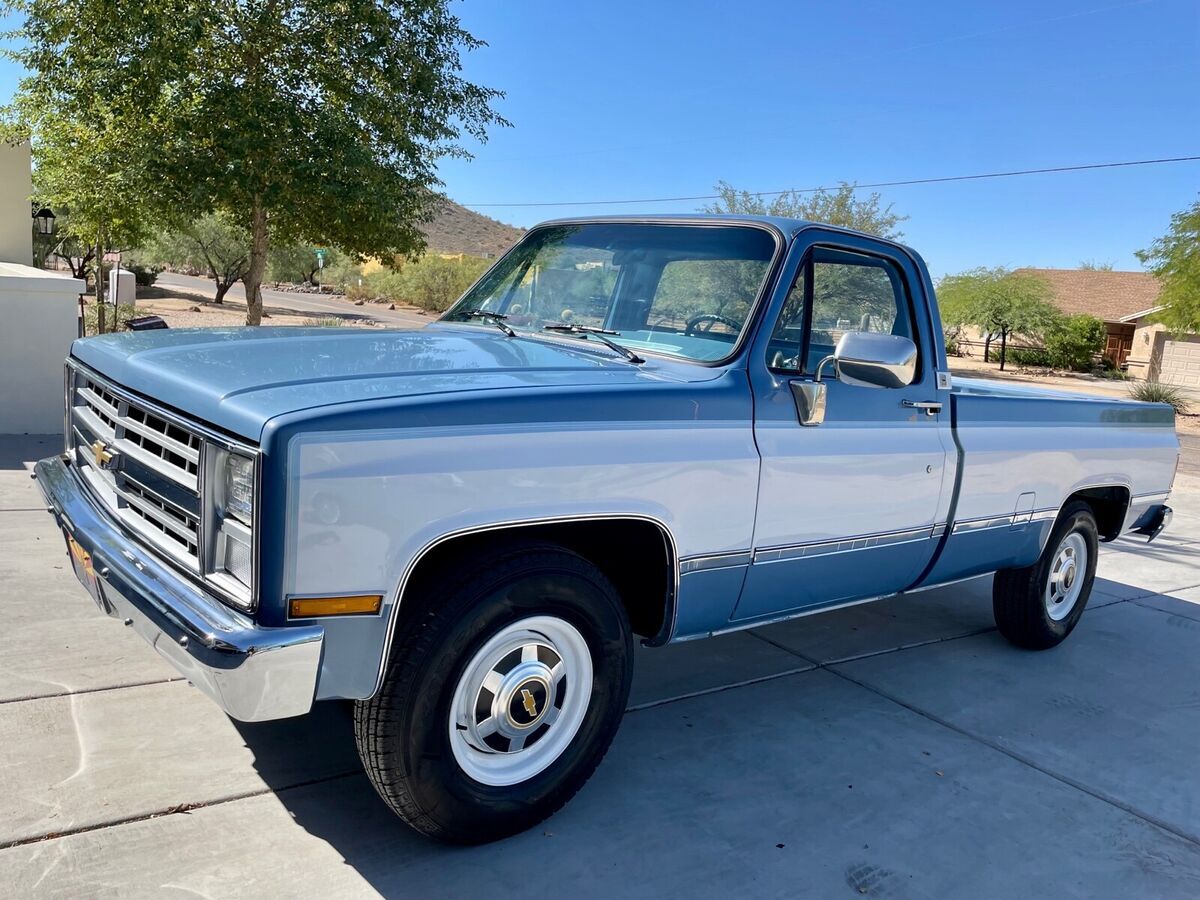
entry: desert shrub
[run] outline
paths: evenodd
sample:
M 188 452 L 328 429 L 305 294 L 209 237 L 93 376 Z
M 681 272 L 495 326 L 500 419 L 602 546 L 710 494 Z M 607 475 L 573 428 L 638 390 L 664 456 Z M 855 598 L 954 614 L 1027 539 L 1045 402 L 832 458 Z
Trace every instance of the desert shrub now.
M 111 303 L 105 302 L 105 333 L 123 330 L 128 320 L 135 317 L 139 314 L 134 304 L 119 304 L 116 310 L 116 320 L 114 324 L 114 310 Z M 85 324 L 85 335 L 91 336 L 98 334 L 98 306 L 93 302 L 85 306 L 84 320 Z
M 1102 319 L 1086 314 L 1079 314 L 1065 317 L 1046 332 L 1045 339 L 1047 361 L 1052 367 L 1077 371 L 1089 371 L 1093 366 L 1093 358 L 1103 350 L 1106 337 L 1106 329 Z
M 1007 348 L 1006 353 L 1007 361 L 1019 366 L 1044 367 L 1048 365 L 1047 351 L 1036 348 Z
M 154 284 L 161 269 L 161 267 L 136 263 L 125 265 L 126 269 L 134 274 L 135 280 L 135 284 L 139 286 L 150 286 Z
M 345 324 L 344 319 L 334 316 L 327 317 L 307 318 L 302 321 L 302 325 L 306 327 L 339 327 Z
M 338 253 L 327 261 L 325 267 L 320 273 L 320 282 L 327 289 L 345 293 L 363 279 L 361 264 L 345 254 Z
M 1184 393 L 1178 388 L 1155 380 L 1134 382 L 1130 385 L 1129 392 L 1132 399 L 1144 402 L 1163 403 L 1171 405 L 1177 414 L 1186 413 L 1190 407 Z
M 488 266 L 488 260 L 471 257 L 466 257 L 446 259 L 435 255 L 427 255 L 414 262 L 406 264 L 398 273 L 402 300 L 428 310 L 440 312 L 448 308 L 479 276 Z
M 346 286 L 346 295 L 352 299 L 380 302 L 393 302 L 413 305 L 436 312 L 444 311 L 470 286 L 487 267 L 491 261 L 474 257 L 446 257 L 427 255 L 415 261 L 404 263 L 400 268 L 378 270 L 361 277 L 362 284 L 353 283 Z

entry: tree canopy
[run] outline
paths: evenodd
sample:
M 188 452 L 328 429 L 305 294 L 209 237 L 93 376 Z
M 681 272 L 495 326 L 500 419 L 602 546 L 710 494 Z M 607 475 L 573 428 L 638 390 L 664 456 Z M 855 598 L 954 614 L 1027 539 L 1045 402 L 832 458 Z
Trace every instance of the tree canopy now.
M 942 278 L 937 292 L 943 325 L 947 327 L 973 325 L 982 329 L 990 336 L 1000 337 L 1001 343 L 1000 369 L 1004 370 L 1008 338 L 1015 334 L 1038 339 L 1062 318 L 1061 313 L 1050 301 L 1051 289 L 1043 279 L 1029 273 L 1014 273 L 1002 267 L 980 268 Z
M 5 0 L 4 9 L 24 17 L 15 57 L 30 70 L 9 113 L 10 132 L 24 127 L 32 134 L 39 175 L 47 168 L 60 174 L 40 178 L 52 203 L 68 202 L 80 223 L 93 214 L 100 228 L 131 227 L 149 216 L 178 229 L 216 212 L 247 232 L 248 324 L 260 322 L 261 284 L 271 243 L 338 246 L 352 256 L 390 259 L 417 254 L 424 246 L 419 226 L 435 200 L 437 160 L 465 153 L 458 142 L 463 134 L 484 141 L 489 127 L 505 123 L 491 107 L 500 94 L 462 78 L 461 54 L 481 45 L 449 10 L 449 0 L 212 0 Z
M 821 190 L 809 193 L 790 191 L 773 196 L 769 203 L 762 195 L 737 189 L 725 181 L 719 181 L 714 187 L 721 199 L 704 207 L 705 212 L 723 214 L 769 215 L 802 219 L 845 227 L 893 240 L 903 237 L 897 226 L 909 217 L 894 212 L 894 204 L 883 205 L 881 194 L 874 192 L 860 199 L 854 185 L 843 182 L 835 191 Z
M 1137 252 L 1138 259 L 1160 280 L 1162 285 L 1159 302 L 1166 307 L 1155 318 L 1177 334 L 1200 331 L 1200 199 L 1189 207 L 1172 216 L 1168 233 L 1154 242 L 1150 248 Z

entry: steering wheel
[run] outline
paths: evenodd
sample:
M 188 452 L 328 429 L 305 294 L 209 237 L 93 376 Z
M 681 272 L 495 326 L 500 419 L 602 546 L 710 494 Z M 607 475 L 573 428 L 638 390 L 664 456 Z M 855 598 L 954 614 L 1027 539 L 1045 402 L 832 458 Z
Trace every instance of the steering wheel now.
M 717 314 L 698 314 L 689 319 L 685 328 L 685 335 L 692 336 L 709 332 L 714 324 L 724 324 L 735 332 L 741 329 L 742 323 L 727 317 Z

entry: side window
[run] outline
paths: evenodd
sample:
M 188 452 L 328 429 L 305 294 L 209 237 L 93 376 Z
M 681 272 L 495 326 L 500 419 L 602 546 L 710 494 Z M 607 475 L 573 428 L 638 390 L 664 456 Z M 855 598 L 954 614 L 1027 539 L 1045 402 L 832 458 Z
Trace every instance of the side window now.
M 803 369 L 801 356 L 802 352 L 806 312 L 807 288 L 810 278 L 811 263 L 806 261 L 800 268 L 784 302 L 774 329 L 768 351 L 768 365 L 773 370 L 799 374 Z
M 816 248 L 788 295 L 772 336 L 769 362 L 772 368 L 783 371 L 813 373 L 822 358 L 831 355 L 843 334 L 855 331 L 894 334 L 916 339 L 907 294 L 898 268 L 888 260 L 839 250 Z M 803 332 L 807 311 L 802 297 L 811 283 L 811 313 L 807 319 L 809 330 L 806 338 Z M 805 338 L 808 349 L 802 349 Z

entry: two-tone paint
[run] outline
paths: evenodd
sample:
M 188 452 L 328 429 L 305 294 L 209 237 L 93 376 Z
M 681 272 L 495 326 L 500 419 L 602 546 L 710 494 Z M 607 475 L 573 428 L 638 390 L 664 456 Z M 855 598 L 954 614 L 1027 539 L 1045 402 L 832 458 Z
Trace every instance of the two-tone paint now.
M 602 521 L 650 524 L 664 548 L 664 623 L 653 644 L 688 639 L 923 588 L 1035 560 L 1063 503 L 1082 490 L 1121 505 L 1107 538 L 1132 528 L 1166 500 L 1178 454 L 1170 408 L 974 382 L 950 385 L 931 281 L 922 259 L 902 245 L 791 219 L 735 220 L 776 234 L 779 250 L 746 330 L 728 361 L 705 366 L 646 351 L 646 364 L 635 367 L 606 348 L 565 337 L 507 335 L 489 326 L 437 323 L 418 331 L 247 330 L 146 332 L 79 342 L 73 355 L 117 384 L 260 447 L 258 628 L 320 628 L 324 639 L 315 699 L 368 697 L 378 688 L 408 583 L 429 552 L 462 536 L 557 523 Z M 893 389 L 829 382 L 826 420 L 816 428 L 799 424 L 791 381 L 767 366 L 766 342 L 795 274 L 818 245 L 883 256 L 900 270 L 914 313 L 920 367 L 912 385 Z M 379 615 L 289 621 L 286 602 L 293 597 L 382 594 Z M 728 222 L 699 216 L 663 221 Z

